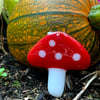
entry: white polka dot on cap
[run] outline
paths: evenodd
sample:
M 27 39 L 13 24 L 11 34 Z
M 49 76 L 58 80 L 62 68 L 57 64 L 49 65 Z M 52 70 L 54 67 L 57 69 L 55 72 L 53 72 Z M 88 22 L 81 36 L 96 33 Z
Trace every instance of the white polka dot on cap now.
M 49 42 L 49 46 L 52 47 L 53 47 L 57 44 L 56 43 L 54 40 L 50 40 Z
M 62 58 L 62 54 L 58 52 L 58 53 L 55 54 L 55 59 L 57 60 L 61 60 Z
M 39 56 L 42 58 L 44 58 L 46 56 L 46 52 L 44 50 L 40 50 L 39 52 Z
M 79 61 L 81 59 L 81 55 L 79 53 L 75 53 L 75 55 L 74 53 L 72 59 L 75 61 Z

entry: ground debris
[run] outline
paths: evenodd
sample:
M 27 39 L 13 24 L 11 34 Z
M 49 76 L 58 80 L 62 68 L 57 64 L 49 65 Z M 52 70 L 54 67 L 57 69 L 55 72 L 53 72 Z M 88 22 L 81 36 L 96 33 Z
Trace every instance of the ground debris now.
M 46 71 L 42 71 L 37 69 L 31 68 L 26 67 L 26 66 L 21 64 L 9 53 L 6 55 L 5 55 L 2 53 L 0 53 L 0 68 L 4 67 L 6 72 L 7 72 L 8 76 L 5 78 L 0 82 L 0 100 L 72 100 L 81 90 L 84 85 L 83 83 L 86 83 L 90 77 L 88 78 L 84 76 L 88 75 L 89 73 L 98 72 L 100 69 L 100 67 L 98 66 L 100 63 L 96 65 L 90 69 L 83 71 L 68 71 L 67 74 L 68 75 L 67 80 L 69 80 L 69 82 L 65 87 L 65 89 L 62 97 L 58 98 L 56 98 L 50 95 L 49 94 L 47 90 L 47 86 L 48 72 Z M 98 79 L 97 77 L 93 83 L 92 81 L 92 83 L 84 93 L 79 100 L 100 100 L 100 77 L 98 77 Z M 99 72 L 98 76 L 100 75 L 100 73 Z M 83 79 L 81 78 L 84 77 Z

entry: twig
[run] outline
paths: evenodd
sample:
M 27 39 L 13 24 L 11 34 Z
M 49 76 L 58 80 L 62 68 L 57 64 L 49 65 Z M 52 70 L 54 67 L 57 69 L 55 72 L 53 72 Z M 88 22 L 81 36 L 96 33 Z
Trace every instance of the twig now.
M 97 78 L 97 74 L 95 74 L 87 83 L 82 89 L 76 96 L 76 97 L 73 98 L 73 100 L 78 100 L 80 97 L 85 91 L 92 82 L 93 80 Z
M 96 72 L 93 72 L 89 74 L 80 79 L 79 82 L 87 78 L 92 75 L 96 74 Z
M 1 18 L 1 28 L 0 37 L 1 43 L 0 50 L 2 50 L 4 54 L 8 54 L 4 48 L 3 37 L 3 32 L 2 34 L 3 30 L 3 21 L 2 16 L 0 16 Z
M 4 47 L 0 46 L 0 50 L 2 50 L 2 51 L 5 55 L 9 54 L 5 51 Z
M 93 72 L 80 79 L 79 82 L 89 77 L 90 76 L 91 76 L 95 74 L 97 74 L 97 76 L 100 76 L 100 71 L 97 71 Z

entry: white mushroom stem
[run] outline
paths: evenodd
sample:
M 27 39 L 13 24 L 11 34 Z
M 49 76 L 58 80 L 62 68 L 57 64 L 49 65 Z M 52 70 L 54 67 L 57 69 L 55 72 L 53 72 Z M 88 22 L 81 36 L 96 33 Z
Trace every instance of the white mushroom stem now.
M 57 97 L 61 97 L 63 93 L 65 84 L 65 82 L 66 70 L 62 69 L 53 68 L 49 68 L 48 71 L 49 72 L 48 75 L 48 91 L 52 96 Z

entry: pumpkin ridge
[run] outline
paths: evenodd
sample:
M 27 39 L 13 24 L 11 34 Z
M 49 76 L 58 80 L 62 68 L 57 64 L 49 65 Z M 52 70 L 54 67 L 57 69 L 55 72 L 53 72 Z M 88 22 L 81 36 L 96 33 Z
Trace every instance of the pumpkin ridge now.
M 11 46 L 16 46 L 14 47 L 18 46 L 22 46 L 23 44 L 23 46 L 30 45 L 34 45 L 34 43 L 25 43 L 27 44 L 24 43 L 22 44 L 15 44 L 17 45 L 13 44 L 8 44 Z
M 96 40 L 96 36 L 95 34 L 94 41 L 92 39 L 93 43 L 90 50 L 89 49 L 89 53 L 91 53 L 94 47 Z
M 72 14 L 81 15 L 85 17 L 88 17 L 86 15 L 74 12 L 70 11 L 71 12 L 62 12 L 52 11 L 50 12 L 40 12 L 42 13 L 38 12 L 40 13 L 29 14 L 21 16 L 18 17 L 11 20 L 10 20 L 8 24 L 10 24 L 12 22 L 17 20 L 21 18 L 33 16 L 40 15 L 44 15 L 42 16 L 50 14 L 52 15 L 55 14 L 55 15 L 58 14 Z
M 95 48 L 93 47 L 94 43 L 93 43 L 94 41 L 96 46 L 96 42 L 97 42 L 95 38 L 94 37 L 94 33 L 93 36 L 91 36 L 92 32 L 92 30 L 88 35 L 88 42 L 87 40 L 86 42 L 87 38 L 86 40 L 85 38 L 83 42 L 81 42 L 83 46 L 87 49 L 88 53 L 91 49 L 91 48 Z
M 78 0 L 74 0 L 76 1 L 80 4 L 85 8 L 87 8 L 83 5 L 85 4 L 83 4 Z
M 70 4 L 64 4 L 67 6 L 73 7 L 74 8 L 78 8 L 76 9 L 80 10 L 80 7 Z
M 87 32 L 88 29 L 87 27 L 87 30 L 84 31 L 88 33 L 88 34 L 84 36 L 86 36 L 81 42 L 80 40 L 81 43 L 85 41 L 87 39 L 85 38 L 89 38 L 88 37 L 91 32 L 91 29 L 89 30 L 90 32 Z M 80 36 L 83 35 L 82 33 Z
M 84 0 L 85 3 L 86 1 L 86 3 L 89 8 L 88 8 L 90 12 L 91 7 L 90 2 L 89 0 Z
M 97 0 L 89 0 L 91 7 L 98 3 Z
M 72 31 L 69 33 L 70 35 L 75 34 L 77 34 L 75 33 L 87 27 L 88 26 L 89 26 L 89 24 L 87 25 L 82 27 L 79 29 Z
M 84 28 L 87 28 L 87 29 L 83 31 L 79 36 L 79 34 L 77 35 L 76 40 L 77 40 L 81 43 L 85 41 L 83 40 L 87 40 L 86 39 L 89 35 L 91 31 L 91 28 L 89 31 L 89 28 L 86 27 Z M 87 36 L 83 39 L 84 38 L 80 39 L 80 37 L 85 35 L 82 34 L 84 33 L 88 33 L 84 36 Z M 81 31 L 81 30 L 80 29 L 80 31 Z

